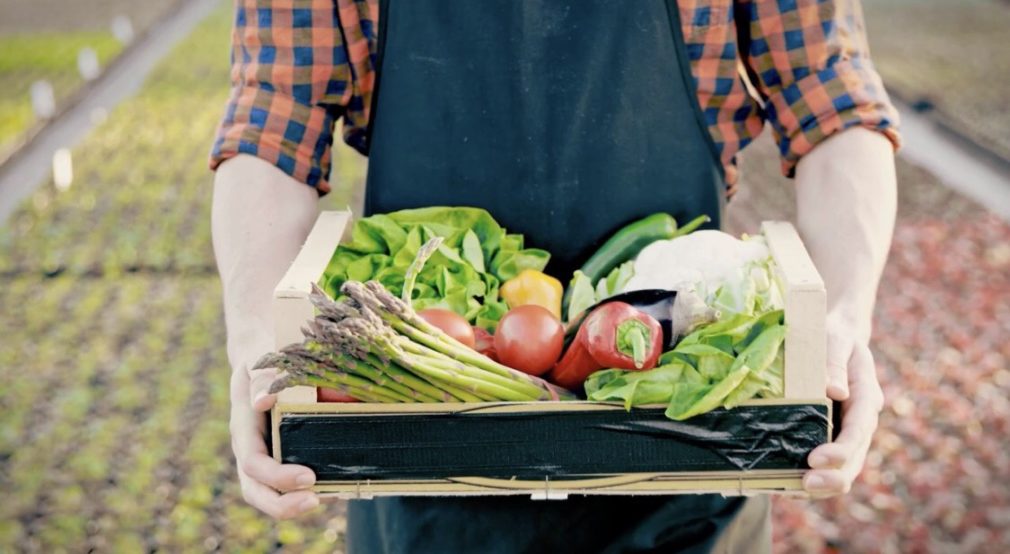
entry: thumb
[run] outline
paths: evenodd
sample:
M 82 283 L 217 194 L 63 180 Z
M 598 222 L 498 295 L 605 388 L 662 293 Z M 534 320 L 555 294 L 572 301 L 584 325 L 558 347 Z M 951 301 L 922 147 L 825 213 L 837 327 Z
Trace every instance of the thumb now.
M 827 396 L 833 400 L 842 401 L 847 400 L 849 396 L 848 375 L 848 368 L 854 345 L 854 341 L 849 335 L 829 332 L 827 343 Z

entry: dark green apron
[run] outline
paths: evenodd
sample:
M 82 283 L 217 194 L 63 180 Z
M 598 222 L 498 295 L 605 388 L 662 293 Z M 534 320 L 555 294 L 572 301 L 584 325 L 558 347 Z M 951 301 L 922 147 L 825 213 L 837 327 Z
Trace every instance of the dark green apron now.
M 630 221 L 658 211 L 667 211 L 681 221 L 707 213 L 718 227 L 724 198 L 722 169 L 696 100 L 674 0 L 609 1 L 605 0 L 386 0 L 380 2 L 379 69 L 371 120 L 365 215 L 431 205 L 483 206 L 510 231 L 524 234 L 527 245 L 546 249 L 553 255 L 547 271 L 564 281 L 611 233 Z M 537 501 L 514 497 L 454 498 L 396 498 L 350 502 L 348 522 L 348 552 L 577 552 L 708 551 L 742 504 L 742 500 L 703 495 L 670 497 L 573 497 L 566 501 Z

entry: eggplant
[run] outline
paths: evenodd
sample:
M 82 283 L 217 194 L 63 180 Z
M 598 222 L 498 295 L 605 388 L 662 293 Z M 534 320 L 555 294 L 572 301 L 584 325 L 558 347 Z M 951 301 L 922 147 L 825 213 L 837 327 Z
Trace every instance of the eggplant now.
M 567 345 L 574 337 L 586 316 L 600 306 L 612 302 L 623 302 L 653 317 L 661 324 L 664 340 L 664 349 L 673 348 L 680 338 L 702 325 L 716 321 L 720 315 L 718 311 L 708 307 L 700 296 L 692 290 L 643 289 L 621 293 L 602 300 L 581 313 L 567 325 L 565 340 Z

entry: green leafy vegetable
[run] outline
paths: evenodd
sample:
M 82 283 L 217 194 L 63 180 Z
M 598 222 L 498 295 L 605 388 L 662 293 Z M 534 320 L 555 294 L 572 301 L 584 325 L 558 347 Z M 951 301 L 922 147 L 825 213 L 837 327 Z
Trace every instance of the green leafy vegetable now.
M 615 267 L 606 277 L 600 279 L 594 287 L 591 279 L 579 269 L 575 271 L 567 292 L 568 302 L 567 307 L 568 321 L 572 321 L 577 316 L 590 307 L 608 298 L 616 295 L 624 291 L 628 283 L 634 275 L 634 261 L 632 260 Z
M 780 397 L 783 392 L 783 344 L 786 328 L 782 321 L 782 309 L 754 316 L 739 314 L 699 329 L 684 339 L 673 349 L 662 356 L 658 367 L 648 371 L 625 371 L 613 369 L 596 372 L 585 382 L 588 399 L 596 401 L 621 401 L 627 407 L 655 404 L 667 404 L 666 416 L 682 420 L 720 407 L 730 408 L 755 397 Z
M 351 232 L 351 240 L 338 248 L 331 259 L 321 282 L 325 291 L 336 298 L 344 282 L 376 280 L 398 297 L 402 292 L 406 272 L 422 245 L 434 237 L 440 237 L 444 240 L 417 275 L 411 298 L 412 306 L 418 310 L 434 307 L 448 309 L 465 316 L 469 322 L 491 331 L 508 308 L 498 297 L 499 284 L 526 269 L 543 270 L 550 257 L 546 251 L 524 247 L 523 235 L 509 234 L 483 209 L 464 207 L 430 207 L 374 215 L 356 221 Z
M 596 304 L 596 294 L 592 283 L 588 276 L 576 269 L 567 290 L 569 295 L 569 302 L 567 306 L 568 320 L 573 320 L 576 315 L 580 314 L 595 304 Z

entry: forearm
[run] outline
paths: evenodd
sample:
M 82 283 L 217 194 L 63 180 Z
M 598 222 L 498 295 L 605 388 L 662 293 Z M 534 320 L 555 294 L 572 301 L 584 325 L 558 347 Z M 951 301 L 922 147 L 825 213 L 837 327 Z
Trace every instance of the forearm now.
M 222 163 L 215 176 L 212 215 L 212 229 L 214 250 L 223 287 L 224 309 L 228 338 L 228 357 L 234 371 L 245 370 L 262 354 L 274 349 L 274 334 L 271 306 L 273 290 L 297 254 L 316 217 L 318 196 L 314 189 L 296 181 L 269 163 L 249 155 L 241 155 Z
M 800 161 L 796 173 L 798 227 L 813 260 L 824 280 L 827 289 L 829 314 L 851 328 L 857 338 L 865 342 L 869 339 L 872 314 L 877 288 L 890 246 L 896 211 L 897 193 L 892 143 L 881 134 L 862 128 L 853 128 L 838 134 L 820 144 Z

